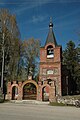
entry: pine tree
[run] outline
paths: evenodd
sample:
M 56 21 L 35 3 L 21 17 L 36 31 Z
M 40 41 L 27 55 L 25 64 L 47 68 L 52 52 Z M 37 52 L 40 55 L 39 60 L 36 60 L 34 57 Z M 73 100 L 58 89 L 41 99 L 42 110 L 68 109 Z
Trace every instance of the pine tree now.
M 80 70 L 79 55 L 79 51 L 80 49 L 77 47 L 75 47 L 75 43 L 73 41 L 69 41 L 67 44 L 67 46 L 65 50 L 63 52 L 63 65 L 66 65 L 68 70 L 69 70 L 71 78 L 70 79 L 72 84 L 72 88 L 73 94 L 76 94 L 77 90 L 80 94 L 80 88 L 79 90 L 80 86 Z

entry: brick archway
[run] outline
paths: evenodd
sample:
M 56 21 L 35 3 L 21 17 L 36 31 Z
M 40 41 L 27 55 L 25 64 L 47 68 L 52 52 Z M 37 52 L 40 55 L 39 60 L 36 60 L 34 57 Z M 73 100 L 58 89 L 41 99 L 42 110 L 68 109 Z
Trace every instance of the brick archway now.
M 38 84 L 33 80 L 25 80 L 27 81 L 23 82 L 22 87 L 22 99 L 23 97 L 23 88 L 26 84 L 30 83 L 34 85 L 35 85 L 36 89 L 36 95 L 37 93 L 36 97 L 37 95 L 36 100 L 38 99 Z
M 18 84 L 12 84 L 11 89 L 14 87 L 17 87 L 18 89 Z
M 49 84 L 45 84 L 41 86 L 41 91 L 42 101 L 48 101 L 49 101 L 49 97 L 50 91 L 49 93 L 50 89 L 50 85 Z M 44 88 L 46 88 L 46 94 L 45 92 L 46 96 L 46 100 L 45 99 L 43 93 L 44 95 Z M 47 97 L 47 95 L 48 95 L 48 96 Z
M 42 89 L 46 87 L 48 87 L 49 93 L 48 91 L 49 95 L 49 101 L 54 101 L 55 99 L 55 86 L 54 81 L 50 83 L 50 85 L 46 83 L 45 82 L 42 86 L 40 81 L 39 83 L 38 81 L 38 85 L 34 80 L 26 80 L 26 81 L 22 83 L 22 82 L 15 83 L 17 82 L 15 81 L 14 80 L 12 85 L 11 82 L 8 82 L 7 93 L 7 97 L 10 101 L 12 98 L 12 89 L 14 88 L 15 90 L 15 86 L 16 87 L 18 91 L 17 94 L 17 100 L 22 100 L 23 98 L 23 90 L 26 84 L 30 83 L 31 85 L 32 83 L 35 88 L 36 90 L 37 91 L 31 94 L 35 94 L 36 101 L 37 100 L 38 100 L 42 101 Z
M 18 84 L 15 83 L 11 85 L 11 98 L 12 100 L 16 100 L 18 96 L 17 97 L 19 89 Z M 15 90 L 14 87 L 17 88 L 17 91 Z M 14 89 L 14 93 L 13 92 L 13 88 Z M 13 93 L 14 95 L 14 99 L 13 97 Z
M 45 84 L 40 87 L 42 88 L 48 86 L 50 89 L 50 85 L 49 84 Z

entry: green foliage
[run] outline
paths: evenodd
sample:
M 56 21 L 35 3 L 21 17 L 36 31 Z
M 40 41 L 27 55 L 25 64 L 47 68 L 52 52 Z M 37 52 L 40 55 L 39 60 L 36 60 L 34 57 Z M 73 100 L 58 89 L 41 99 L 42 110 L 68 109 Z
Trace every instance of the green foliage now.
M 0 87 L 0 103 L 4 102 L 4 98 Z
M 19 68 L 19 77 L 20 75 L 23 80 L 28 78 L 28 75 L 31 74 L 35 79 L 35 77 L 38 73 L 39 69 L 38 70 L 39 66 L 39 51 L 40 45 L 39 40 L 34 40 L 34 38 L 33 38 L 26 40 L 22 42 L 21 51 L 20 59 Z
M 76 92 L 80 93 L 80 47 L 78 46 L 79 47 L 75 47 L 75 43 L 73 41 L 69 41 L 67 44 L 67 46 L 65 50 L 63 52 L 63 65 L 67 65 L 66 66 L 70 73 L 71 78 L 70 78 L 74 86 L 73 87 L 73 92 L 75 93 Z
M 25 80 L 26 80 L 30 72 L 30 68 L 31 68 L 31 72 L 34 77 L 36 76 L 38 72 L 39 58 L 39 49 L 40 45 L 39 44 L 39 40 L 34 40 L 33 38 L 28 40 L 26 40 L 22 42 L 20 40 L 20 35 L 16 19 L 15 15 L 10 14 L 10 12 L 6 9 L 0 9 L 0 65 L 1 67 L 2 65 L 2 58 L 3 60 L 2 54 L 3 56 L 2 48 L 4 48 L 4 78 L 7 80 L 12 81 L 17 79 L 18 81 Z M 2 70 L 0 66 L 0 72 L 1 74 Z M 3 41 L 3 33 L 4 35 L 4 44 Z
M 65 106 L 65 104 L 56 102 L 50 102 L 50 105 L 53 106 Z

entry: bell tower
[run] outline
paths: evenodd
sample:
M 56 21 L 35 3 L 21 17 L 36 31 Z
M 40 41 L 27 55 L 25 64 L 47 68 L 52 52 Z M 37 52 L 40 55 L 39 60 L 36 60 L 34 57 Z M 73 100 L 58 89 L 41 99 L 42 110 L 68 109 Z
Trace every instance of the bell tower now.
M 61 46 L 60 46 L 57 44 L 55 36 L 53 30 L 53 24 L 51 19 L 50 18 L 49 29 L 49 30 L 47 38 L 44 46 L 40 48 L 40 67 L 39 80 L 42 84 L 43 85 L 44 85 L 46 81 L 48 85 L 49 83 L 50 85 L 51 81 L 54 81 L 55 85 L 55 93 L 56 95 L 60 95 L 60 96 L 62 95 L 61 90 Z

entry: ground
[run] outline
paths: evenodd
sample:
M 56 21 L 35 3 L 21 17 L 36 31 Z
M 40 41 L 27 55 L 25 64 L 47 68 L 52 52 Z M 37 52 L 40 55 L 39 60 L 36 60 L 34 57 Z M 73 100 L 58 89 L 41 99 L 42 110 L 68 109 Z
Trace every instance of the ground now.
M 72 107 L 65 107 L 65 106 L 63 107 L 53 106 L 36 104 L 30 104 L 20 103 L 22 104 L 18 103 L 3 103 L 1 104 L 0 105 L 0 120 L 80 120 L 80 108 Z

